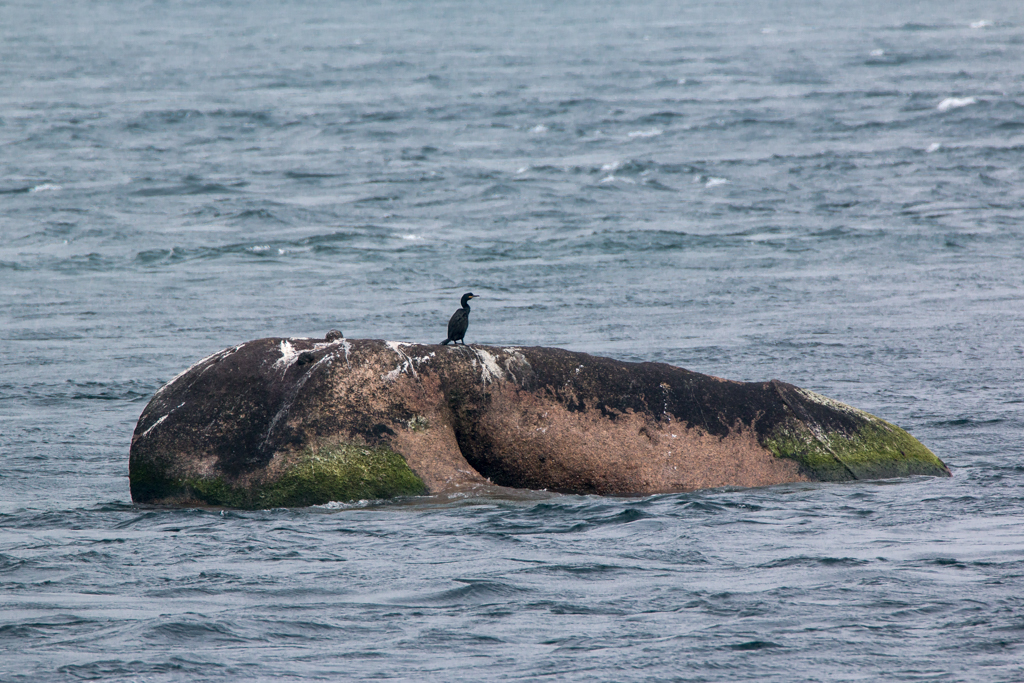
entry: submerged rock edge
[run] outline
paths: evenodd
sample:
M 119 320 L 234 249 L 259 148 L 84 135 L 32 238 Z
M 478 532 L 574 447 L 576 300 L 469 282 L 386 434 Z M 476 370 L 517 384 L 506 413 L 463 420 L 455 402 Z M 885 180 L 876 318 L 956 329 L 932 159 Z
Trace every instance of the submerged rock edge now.
M 358 444 L 337 444 L 314 450 L 306 449 L 276 468 L 277 472 L 262 476 L 243 478 L 219 474 L 205 476 L 198 474 L 179 476 L 170 475 L 167 471 L 141 464 L 132 468 L 131 491 L 133 500 L 160 505 L 206 505 L 245 509 L 264 509 L 288 507 L 305 507 L 330 503 L 386 499 L 427 494 L 427 488 L 421 478 L 414 473 L 400 454 L 384 446 L 370 447 Z
M 926 446 L 900 427 L 864 411 L 809 390 L 796 387 L 782 388 L 780 383 L 774 382 L 781 397 L 793 414 L 764 435 L 761 443 L 777 457 L 790 459 L 798 463 L 802 472 L 807 473 L 815 480 L 833 482 L 899 478 L 916 475 L 951 477 L 950 469 Z M 818 407 L 847 418 L 853 429 L 826 429 L 807 411 L 807 407 Z
M 836 433 L 815 434 L 802 425 L 787 425 L 778 429 L 765 439 L 764 445 L 777 457 L 797 461 L 802 472 L 812 474 L 815 480 L 832 482 L 900 478 L 915 475 L 940 476 L 952 476 L 945 464 L 926 447 L 904 430 L 888 422 L 875 418 L 873 422 L 865 425 L 851 435 Z

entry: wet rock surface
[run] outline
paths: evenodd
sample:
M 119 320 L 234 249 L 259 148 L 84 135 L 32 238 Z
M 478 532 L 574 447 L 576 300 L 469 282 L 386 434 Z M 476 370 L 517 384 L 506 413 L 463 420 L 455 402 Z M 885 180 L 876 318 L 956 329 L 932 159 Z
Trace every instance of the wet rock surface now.
M 849 406 L 777 380 L 757 383 L 734 382 L 659 363 L 630 363 L 554 348 L 420 345 L 377 340 L 347 340 L 333 333 L 329 339 L 262 339 L 228 348 L 197 363 L 157 392 L 140 417 L 131 443 L 130 470 L 132 500 L 142 503 L 225 505 L 250 508 L 317 504 L 331 501 L 437 493 L 493 485 L 573 493 L 646 494 L 726 486 L 760 486 L 797 481 L 837 481 L 923 475 L 949 476 L 946 466 L 905 430 Z

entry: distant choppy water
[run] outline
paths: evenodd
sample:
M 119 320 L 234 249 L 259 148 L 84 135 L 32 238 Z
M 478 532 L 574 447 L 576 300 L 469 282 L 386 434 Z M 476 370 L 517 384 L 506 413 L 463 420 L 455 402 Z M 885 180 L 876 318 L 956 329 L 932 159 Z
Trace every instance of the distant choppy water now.
M 0 8 L 0 676 L 3 681 L 427 680 L 704 681 L 1024 681 L 1024 7 L 1016 1 L 730 3 L 338 2 L 3 2 Z M 203 355 L 263 336 L 320 336 L 334 326 L 350 336 L 438 342 L 462 291 L 477 292 L 469 342 L 558 346 L 631 360 L 656 360 L 739 380 L 781 378 L 862 408 L 904 426 L 953 467 L 954 478 L 715 491 L 634 499 L 529 494 L 508 500 L 439 498 L 258 512 L 147 509 L 130 504 L 127 451 L 136 419 L 157 388 Z

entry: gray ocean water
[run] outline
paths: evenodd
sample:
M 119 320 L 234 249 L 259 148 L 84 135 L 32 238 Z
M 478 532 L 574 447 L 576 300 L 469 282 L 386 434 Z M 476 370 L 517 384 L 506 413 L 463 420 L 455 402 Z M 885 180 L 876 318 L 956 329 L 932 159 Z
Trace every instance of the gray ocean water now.
M 335 681 L 1024 681 L 1024 5 L 1015 0 L 884 2 L 448 2 L 8 1 L 0 7 L 0 681 Z M 429 498 L 252 512 L 153 509 L 131 504 L 127 452 L 135 422 L 154 391 L 199 358 L 242 341 L 269 336 L 319 336 L 336 327 L 350 337 L 438 342 L 462 292 L 476 292 L 468 342 L 556 346 L 629 360 L 660 361 L 740 381 L 783 379 L 867 410 L 907 428 L 952 467 L 953 478 L 706 491 L 640 498 L 576 497 L 537 492 L 499 499 Z

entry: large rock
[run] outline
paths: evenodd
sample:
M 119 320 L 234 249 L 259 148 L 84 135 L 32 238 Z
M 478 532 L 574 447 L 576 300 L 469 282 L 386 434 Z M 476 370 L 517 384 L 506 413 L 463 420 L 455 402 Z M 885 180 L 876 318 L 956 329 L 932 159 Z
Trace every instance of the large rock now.
M 924 475 L 949 476 L 947 466 L 903 429 L 856 409 L 784 382 L 738 383 L 658 363 L 630 363 L 552 348 L 420 345 L 376 340 L 263 339 L 228 348 L 201 361 L 160 389 L 141 415 L 133 437 L 130 456 L 131 493 L 135 502 L 173 504 L 202 503 L 250 508 L 293 506 L 439 492 L 492 485 L 585 494 L 647 494 L 727 486 L 760 486 L 799 481 L 838 481 Z

